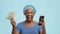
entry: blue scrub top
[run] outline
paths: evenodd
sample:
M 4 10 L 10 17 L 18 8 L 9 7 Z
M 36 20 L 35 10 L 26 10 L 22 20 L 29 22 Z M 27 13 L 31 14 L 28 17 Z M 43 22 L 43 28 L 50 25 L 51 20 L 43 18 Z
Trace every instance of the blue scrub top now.
M 17 24 L 16 28 L 17 29 L 15 30 L 21 34 L 39 34 L 39 32 L 42 32 L 42 26 L 38 26 L 38 24 L 39 23 L 35 22 L 35 26 L 31 28 L 26 27 L 24 24 L 24 22 L 19 22 L 21 23 Z

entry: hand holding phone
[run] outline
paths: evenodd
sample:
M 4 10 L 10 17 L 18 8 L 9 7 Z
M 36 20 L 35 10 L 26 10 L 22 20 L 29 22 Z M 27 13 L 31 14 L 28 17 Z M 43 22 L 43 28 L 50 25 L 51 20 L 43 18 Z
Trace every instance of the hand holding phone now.
M 40 16 L 39 21 L 38 25 L 39 23 L 39 25 L 43 25 L 44 21 L 44 16 Z

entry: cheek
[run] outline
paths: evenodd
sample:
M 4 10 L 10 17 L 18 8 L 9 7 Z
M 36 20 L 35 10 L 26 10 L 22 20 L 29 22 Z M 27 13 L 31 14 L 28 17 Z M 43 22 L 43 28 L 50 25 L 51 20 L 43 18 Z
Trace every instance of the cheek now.
M 25 15 L 27 19 L 29 17 L 33 18 L 35 16 L 33 15 L 32 15 L 28 16 L 30 15 Z
M 31 15 L 34 17 L 34 14 Z

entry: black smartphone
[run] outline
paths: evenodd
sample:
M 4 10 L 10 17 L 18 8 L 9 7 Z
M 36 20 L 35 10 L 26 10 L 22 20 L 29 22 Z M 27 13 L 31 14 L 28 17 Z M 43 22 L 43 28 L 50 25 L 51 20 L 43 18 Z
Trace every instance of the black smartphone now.
M 44 16 L 40 16 L 39 21 L 44 21 Z
M 39 21 L 45 22 L 44 21 L 44 16 L 40 16 Z M 39 25 L 41 25 L 43 24 L 39 22 Z

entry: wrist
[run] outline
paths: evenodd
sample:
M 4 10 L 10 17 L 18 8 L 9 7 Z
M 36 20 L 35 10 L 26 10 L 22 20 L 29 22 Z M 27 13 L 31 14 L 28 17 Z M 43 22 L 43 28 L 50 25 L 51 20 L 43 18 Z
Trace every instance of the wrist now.
M 16 26 L 12 26 L 12 28 L 16 28 Z

